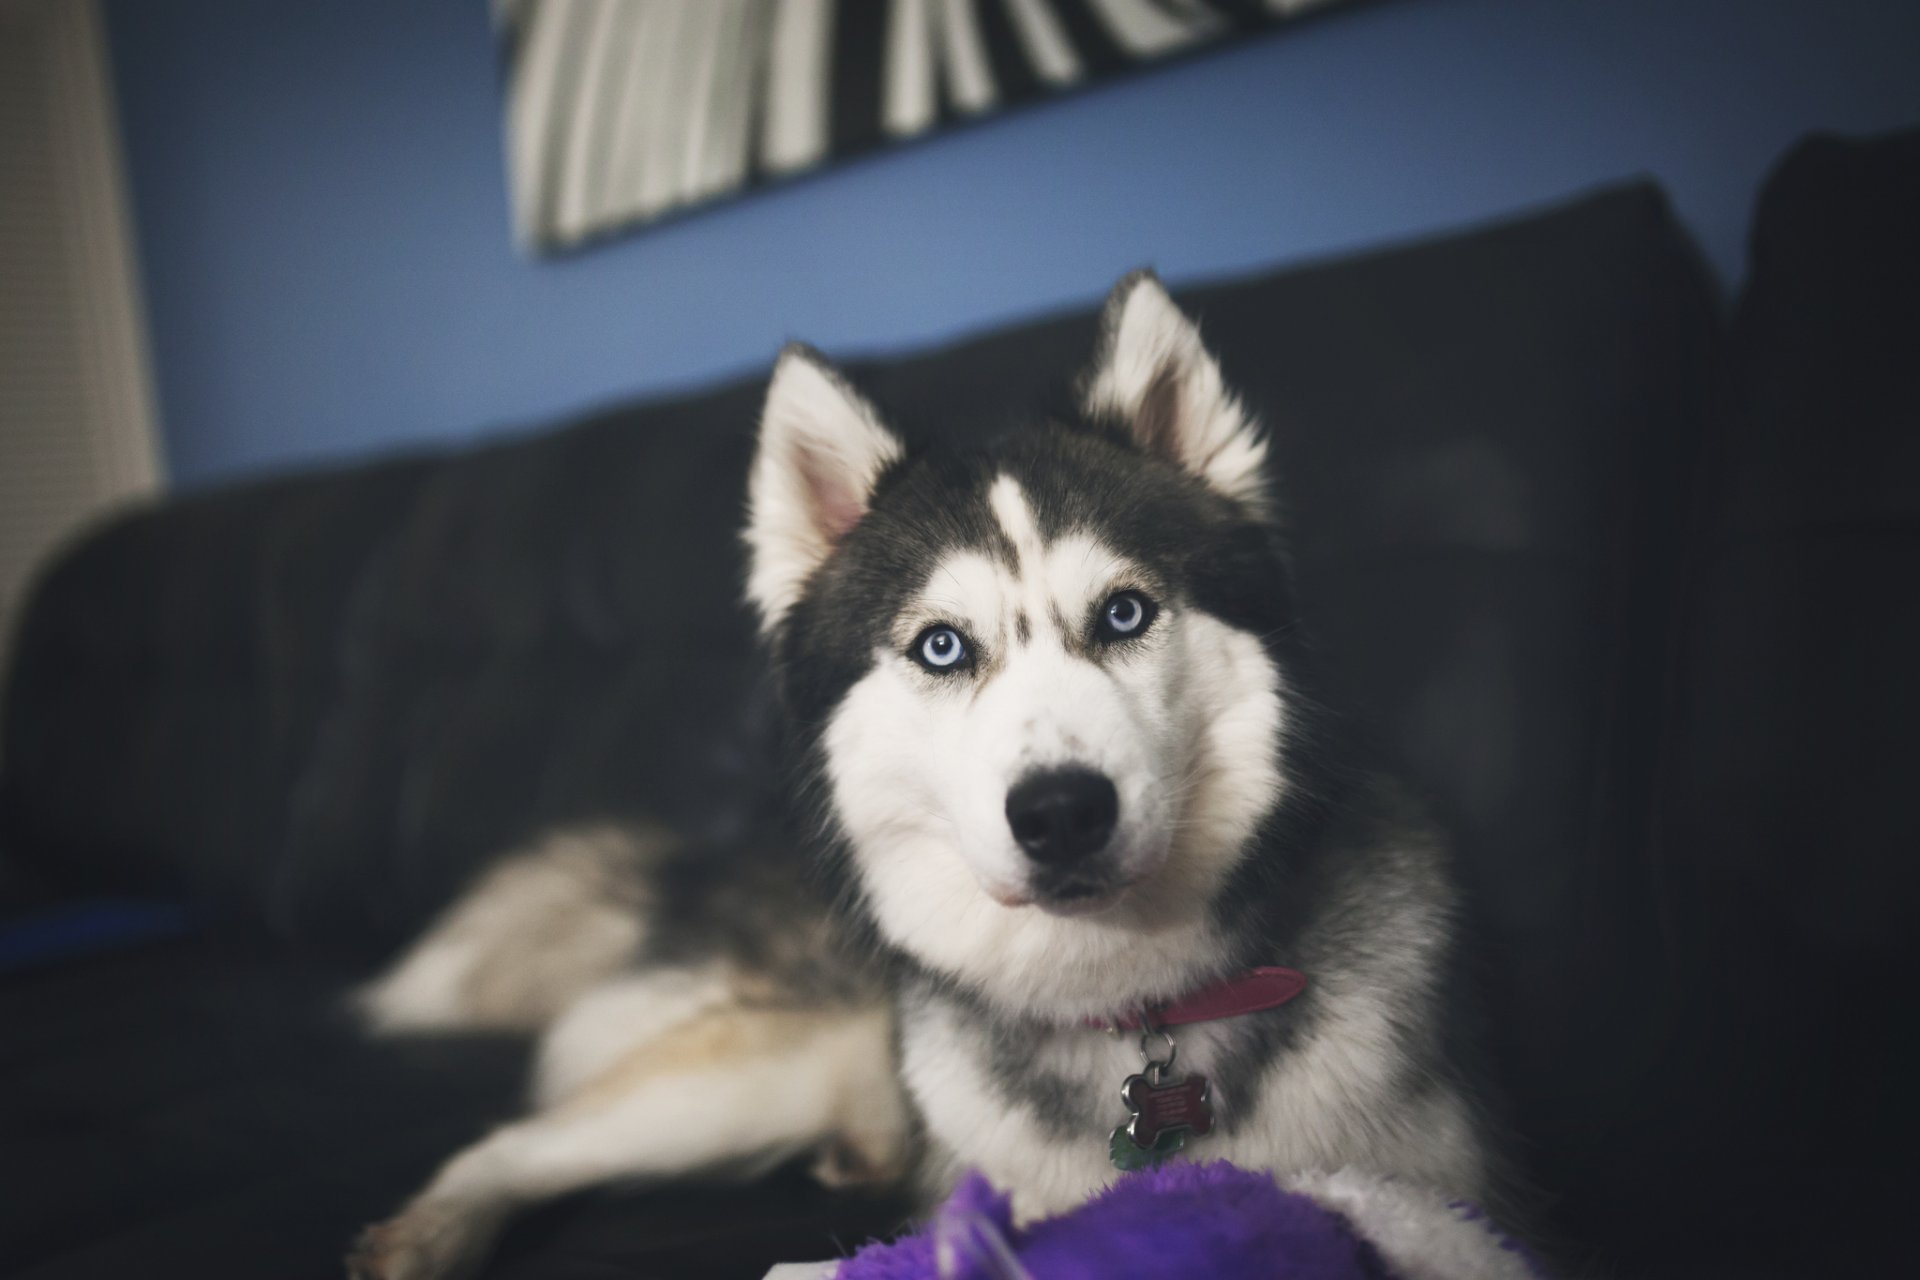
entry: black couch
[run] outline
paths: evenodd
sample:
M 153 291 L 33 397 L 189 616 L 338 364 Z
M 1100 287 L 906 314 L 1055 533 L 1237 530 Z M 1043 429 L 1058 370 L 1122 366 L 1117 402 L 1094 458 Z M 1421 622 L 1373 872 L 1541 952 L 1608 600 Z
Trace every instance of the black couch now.
M 1762 195 L 1744 293 L 1726 305 L 1657 188 L 1634 183 L 1490 229 L 1310 268 L 1181 291 L 1238 384 L 1274 425 L 1307 617 L 1348 723 L 1395 755 L 1457 833 L 1493 1050 L 1517 1147 L 1540 1191 L 1538 1230 L 1570 1273 L 1652 1277 L 1840 1275 L 1889 1255 L 1916 1180 L 1915 926 L 1920 923 L 1920 682 L 1920 134 L 1865 143 L 1812 139 L 1785 159 Z M 724 837 L 730 787 L 760 768 L 739 690 L 752 653 L 734 531 L 759 382 L 669 403 L 618 408 L 540 435 L 197 495 L 119 519 L 68 550 L 41 580 L 13 652 L 0 773 L 0 1272 L 48 1280 L 111 1275 L 329 1277 L 351 1232 L 391 1208 L 445 1154 L 513 1107 L 526 1046 L 501 1040 L 367 1044 L 339 1013 L 339 999 L 492 856 L 547 822 L 644 811 Z M 826 1195 L 789 1171 L 750 1191 L 595 1192 L 536 1215 L 512 1234 L 490 1276 L 748 1276 L 885 1231 L 898 1205 Z M 907 431 L 975 435 L 1064 390 L 1093 337 L 1083 312 L 856 371 Z

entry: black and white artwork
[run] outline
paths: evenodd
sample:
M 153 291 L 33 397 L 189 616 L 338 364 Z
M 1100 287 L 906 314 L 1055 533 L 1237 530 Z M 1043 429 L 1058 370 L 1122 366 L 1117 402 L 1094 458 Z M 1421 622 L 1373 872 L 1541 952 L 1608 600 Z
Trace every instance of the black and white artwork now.
M 507 137 L 515 226 L 523 244 L 536 251 L 563 249 L 835 161 L 1122 73 L 1145 63 L 1259 31 L 1350 0 L 499 0 L 495 7 L 507 81 Z

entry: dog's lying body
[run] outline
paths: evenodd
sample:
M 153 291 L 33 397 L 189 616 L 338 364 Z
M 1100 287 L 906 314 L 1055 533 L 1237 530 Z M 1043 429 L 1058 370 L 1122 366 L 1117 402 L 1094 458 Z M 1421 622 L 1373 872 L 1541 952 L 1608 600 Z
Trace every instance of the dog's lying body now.
M 1469 1200 L 1490 1195 L 1488 1151 L 1449 1046 L 1453 899 L 1439 842 L 1393 786 L 1346 764 L 1310 714 L 1280 537 L 1269 512 L 1263 441 L 1186 320 L 1149 276 L 1116 289 L 1077 423 L 1041 423 L 981 452 L 908 454 L 860 396 L 809 352 L 790 350 L 775 369 L 751 480 L 749 597 L 759 612 L 794 759 L 800 835 L 701 849 L 643 830 L 563 832 L 492 871 L 364 999 L 375 1027 L 398 1031 L 489 1025 L 542 1033 L 534 1112 L 456 1156 L 398 1218 L 368 1233 L 357 1265 L 383 1279 L 455 1275 L 476 1265 L 507 1216 L 528 1203 L 611 1179 L 747 1178 L 807 1151 L 829 1181 L 914 1176 L 931 1197 L 972 1166 L 1013 1189 L 1023 1215 L 1065 1209 L 1114 1177 L 1108 1133 L 1127 1118 L 1118 1086 L 1143 1066 L 1140 1043 L 1097 1026 L 1275 963 L 1306 972 L 1307 993 L 1282 1007 L 1177 1028 L 1178 1070 L 1208 1077 L 1217 1123 L 1189 1154 L 1293 1172 L 1354 1166 L 1427 1182 Z

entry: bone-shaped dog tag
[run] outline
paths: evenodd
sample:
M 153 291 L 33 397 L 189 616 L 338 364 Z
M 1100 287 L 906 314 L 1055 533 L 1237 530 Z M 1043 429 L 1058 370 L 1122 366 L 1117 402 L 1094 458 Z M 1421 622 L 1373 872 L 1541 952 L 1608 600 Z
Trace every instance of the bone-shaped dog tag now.
M 1110 1134 L 1110 1159 L 1119 1169 L 1130 1170 L 1160 1163 L 1183 1148 L 1188 1135 L 1205 1136 L 1214 1124 L 1209 1098 L 1210 1087 L 1206 1077 L 1197 1075 L 1165 1083 L 1155 1078 L 1159 1074 L 1150 1067 L 1149 1072 L 1132 1075 L 1123 1083 L 1122 1096 L 1132 1114 L 1130 1120 Z

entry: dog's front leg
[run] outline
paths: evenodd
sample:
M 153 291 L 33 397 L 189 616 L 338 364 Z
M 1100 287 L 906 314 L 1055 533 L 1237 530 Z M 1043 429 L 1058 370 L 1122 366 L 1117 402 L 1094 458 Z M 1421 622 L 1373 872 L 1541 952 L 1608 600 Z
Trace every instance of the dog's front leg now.
M 867 1178 L 899 1169 L 905 1138 L 905 1111 L 892 1070 L 887 1012 L 879 1005 L 850 1010 L 765 1009 L 730 1005 L 701 1014 L 619 1059 L 551 1109 L 504 1126 L 453 1158 L 395 1218 L 367 1230 L 348 1263 L 355 1280 L 457 1280 L 478 1270 L 507 1221 L 524 1207 L 613 1180 L 663 1181 L 691 1177 L 746 1181 L 807 1150 L 832 1150 Z

